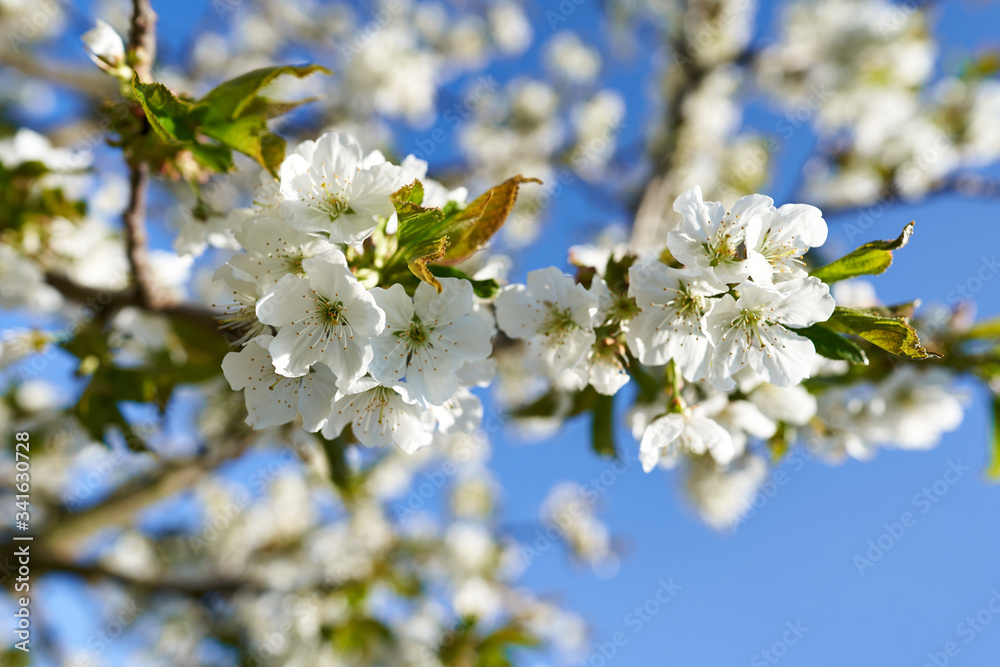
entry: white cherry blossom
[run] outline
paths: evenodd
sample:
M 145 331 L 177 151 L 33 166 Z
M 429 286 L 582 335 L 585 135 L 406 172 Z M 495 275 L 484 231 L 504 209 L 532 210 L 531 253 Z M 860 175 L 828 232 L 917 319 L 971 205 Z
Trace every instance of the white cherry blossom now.
M 303 426 L 308 432 L 316 432 L 326 424 L 336 392 L 336 378 L 331 370 L 322 364 L 315 364 L 304 376 L 293 378 L 285 377 L 275 372 L 268 346 L 273 344 L 273 337 L 265 335 L 253 339 L 239 351 L 229 352 L 222 362 L 223 373 L 233 390 L 243 390 L 248 414 L 246 421 L 251 427 L 258 429 L 288 423 L 301 413 Z
M 287 274 L 303 276 L 302 261 L 340 248 L 319 236 L 300 231 L 291 227 L 274 212 L 265 211 L 249 220 L 235 236 L 247 253 L 237 255 L 230 259 L 229 264 L 246 278 L 255 281 L 262 291 L 266 291 Z
M 737 453 L 732 437 L 728 431 L 711 418 L 704 415 L 701 407 L 696 405 L 685 409 L 681 412 L 666 414 L 652 421 L 644 430 L 640 444 L 639 459 L 645 472 L 649 472 L 659 465 L 665 468 L 674 468 L 687 452 L 696 455 L 709 454 L 720 464 L 726 464 L 733 460 Z
M 7 309 L 23 308 L 37 312 L 50 312 L 58 309 L 63 301 L 60 293 L 47 284 L 43 273 L 35 263 L 25 258 L 13 247 L 0 243 L 0 308 Z
M 713 383 L 717 389 L 728 391 L 735 387 L 734 374 L 747 366 L 760 373 L 766 381 L 779 386 L 795 385 L 810 375 L 816 354 L 813 343 L 788 327 L 805 327 L 827 320 L 832 315 L 835 305 L 828 286 L 817 278 L 805 277 L 778 283 L 771 288 L 745 281 L 738 286 L 739 300 L 728 294 L 720 299 L 707 318 L 707 331 L 715 346 L 713 362 Z
M 484 409 L 481 400 L 466 387 L 460 386 L 451 398 L 446 401 L 441 405 L 429 405 L 423 415 L 425 427 L 430 432 L 436 430 L 443 434 L 462 433 L 471 433 L 482 424 Z
M 485 361 L 492 351 L 490 343 L 492 326 L 473 311 L 473 290 L 470 281 L 453 278 L 441 278 L 442 292 L 438 293 L 432 285 L 421 282 L 412 300 L 400 284 L 392 285 L 389 289 L 375 288 L 370 292 L 386 316 L 385 330 L 373 340 L 374 356 L 369 370 L 380 383 L 387 384 L 404 379 L 414 396 L 434 405 L 441 405 L 454 395 L 459 385 L 457 371 L 464 363 Z
M 599 393 L 606 395 L 615 395 L 630 379 L 626 367 L 624 346 L 613 336 L 604 336 L 596 339 L 575 366 L 562 372 L 562 376 L 579 389 L 583 389 L 589 384 Z M 613 320 L 619 301 L 601 277 L 595 275 L 589 292 L 598 300 L 598 311 L 593 319 L 595 327 Z
M 805 275 L 802 257 L 809 248 L 821 246 L 827 241 L 828 228 L 819 208 L 805 204 L 786 204 L 774 210 L 770 215 L 762 216 L 760 228 L 755 225 L 748 229 L 746 247 L 761 254 L 771 265 L 774 272 L 773 279 L 785 279 Z
M 352 136 L 342 133 L 327 133 L 315 141 L 302 142 L 283 162 L 279 170 L 280 180 L 281 210 L 290 224 L 301 231 L 326 233 L 333 243 L 358 243 L 368 237 L 376 227 L 380 218 L 389 218 L 395 211 L 389 196 L 403 185 L 405 177 L 400 167 L 390 164 L 378 151 L 365 156 L 359 143 Z
M 682 217 L 677 229 L 668 233 L 667 248 L 676 259 L 691 268 L 696 268 L 712 274 L 720 281 L 726 283 L 739 283 L 751 277 L 758 282 L 770 283 L 773 268 L 756 249 L 748 247 L 748 240 L 758 240 L 763 220 L 774 210 L 772 198 L 761 195 L 750 195 L 740 198 L 728 212 L 720 202 L 705 202 L 699 185 L 678 197 L 673 207 Z
M 214 275 L 212 280 L 222 282 L 232 300 L 224 304 L 213 304 L 214 307 L 221 308 L 222 313 L 217 316 L 221 329 L 229 332 L 237 337 L 235 344 L 242 344 L 269 331 L 268 327 L 258 320 L 256 314 L 256 304 L 262 293 L 258 284 L 251 280 L 244 280 L 230 264 L 223 264 Z
M 278 332 L 270 347 L 275 369 L 279 374 L 291 377 L 303 376 L 313 364 L 321 361 L 331 368 L 338 377 L 338 387 L 345 388 L 364 375 L 373 356 L 371 338 L 383 331 L 385 324 L 385 315 L 359 281 L 354 278 L 342 253 L 334 251 L 302 262 L 305 277 L 286 275 L 257 303 L 257 316 L 262 322 L 278 327 Z
M 690 381 L 700 380 L 708 375 L 712 358 L 712 346 L 706 331 L 706 317 L 715 302 L 709 297 L 726 291 L 726 287 L 706 278 L 704 274 L 688 269 L 673 269 L 654 259 L 649 259 L 630 268 L 628 295 L 634 298 L 641 312 L 629 321 L 626 339 L 629 347 L 641 362 L 648 365 L 662 365 L 673 359 L 684 378 Z
M 563 371 L 562 375 L 569 379 L 572 385 L 581 390 L 589 384 L 599 393 L 605 395 L 615 395 L 625 384 L 629 383 L 630 378 L 623 359 L 621 346 L 612 338 L 604 338 L 596 341 L 574 367 Z
M 594 342 L 593 319 L 598 311 L 598 300 L 582 286 L 556 268 L 550 267 L 529 272 L 526 285 L 518 284 L 506 286 L 496 298 L 496 310 L 499 327 L 509 336 L 527 340 L 529 352 L 543 361 L 549 373 L 557 373 L 575 365 Z
M 359 380 L 346 389 L 337 393 L 328 421 L 322 430 L 323 436 L 332 439 L 340 435 L 347 425 L 351 426 L 354 437 L 366 447 L 382 447 L 394 442 L 403 451 L 410 454 L 431 442 L 432 434 L 425 427 L 421 417 L 422 409 L 409 395 L 405 387 L 397 385 L 390 387 L 380 385 L 374 378 L 367 377 Z

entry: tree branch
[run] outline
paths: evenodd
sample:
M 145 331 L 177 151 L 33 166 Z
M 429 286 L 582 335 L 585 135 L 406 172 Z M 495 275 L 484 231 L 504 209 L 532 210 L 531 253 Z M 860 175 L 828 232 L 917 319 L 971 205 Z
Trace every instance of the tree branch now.
M 46 282 L 68 299 L 89 308 L 94 314 L 110 315 L 126 307 L 140 307 L 159 314 L 191 324 L 211 335 L 219 335 L 219 329 L 215 314 L 207 308 L 196 304 L 161 304 L 156 307 L 143 303 L 139 295 L 138 290 L 134 288 L 122 291 L 112 291 L 89 288 L 77 284 L 63 275 L 51 272 L 46 274 Z
M 147 236 L 145 216 L 149 184 L 149 166 L 142 162 L 130 165 L 130 202 L 123 216 L 127 254 L 136 286 L 139 304 L 155 310 L 163 300 L 163 295 L 156 285 L 149 262 L 147 248 Z M 156 40 L 155 29 L 157 17 L 149 0 L 133 0 L 129 54 L 132 66 L 138 78 L 146 83 L 152 80 L 151 72 L 156 53 Z M 148 122 L 145 129 L 149 131 Z
M 139 511 L 194 485 L 212 469 L 214 461 L 195 461 L 190 463 L 166 470 L 162 476 L 134 493 L 115 498 L 68 517 L 54 526 L 36 543 L 35 550 L 52 561 L 67 564 L 73 562 L 81 545 L 98 531 L 114 527 L 123 528 L 129 525 Z
M 152 80 L 151 74 L 152 66 L 156 56 L 156 39 L 155 30 L 157 17 L 150 0 L 132 0 L 133 12 L 131 20 L 131 33 L 129 47 L 132 60 L 132 67 L 141 81 L 148 82 Z
M 144 163 L 130 165 L 130 198 L 128 207 L 123 215 L 126 249 L 136 287 L 139 304 L 150 309 L 157 309 L 164 301 L 163 295 L 157 286 L 148 257 L 146 224 L 145 220 L 146 206 L 149 184 L 149 166 Z
M 39 557 L 33 556 L 32 565 L 40 575 L 47 571 L 55 571 L 75 574 L 89 580 L 94 579 L 108 579 L 146 594 L 162 592 L 170 592 L 197 598 L 210 593 L 222 594 L 231 593 L 249 586 L 244 580 L 226 578 L 221 575 L 200 578 L 173 576 L 150 578 L 138 578 L 97 566 L 83 565 L 73 562 L 55 561 L 44 554 Z
M 651 156 L 653 169 L 636 209 L 630 242 L 634 250 L 663 245 L 668 217 L 674 200 L 680 194 L 677 170 L 678 162 L 683 163 L 686 157 L 680 154 L 684 146 L 687 120 L 685 106 L 687 100 L 701 88 L 706 79 L 714 70 L 735 64 L 741 67 L 748 67 L 755 57 L 754 51 L 747 49 L 728 58 L 708 64 L 699 61 L 698 32 L 674 26 L 675 34 L 667 36 L 665 40 L 672 52 L 672 64 L 668 67 L 661 84 L 666 102 L 663 125 L 663 137 Z M 686 13 L 695 2 L 690 0 L 680 7 Z M 713 21 L 732 20 L 732 15 L 727 19 L 717 18 Z M 751 14 L 753 9 L 743 9 Z
M 85 71 L 64 63 L 48 62 L 39 58 L 35 52 L 15 53 L 4 51 L 0 56 L 0 63 L 18 70 L 24 75 L 49 81 L 55 84 L 72 88 L 95 100 L 103 100 L 116 90 L 114 80 L 102 72 Z

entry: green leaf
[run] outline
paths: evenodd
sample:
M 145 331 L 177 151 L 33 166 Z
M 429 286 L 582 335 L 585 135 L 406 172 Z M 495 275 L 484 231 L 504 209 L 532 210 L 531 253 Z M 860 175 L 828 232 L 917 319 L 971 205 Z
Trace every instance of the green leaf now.
M 598 394 L 593 403 L 592 438 L 592 446 L 595 452 L 602 456 L 613 457 L 617 454 L 614 437 L 613 396 Z
M 157 398 L 158 388 L 154 381 L 143 372 L 131 369 L 124 369 L 102 364 L 92 375 L 89 383 L 82 393 L 73 410 L 80 424 L 95 441 L 104 441 L 106 432 L 110 428 L 116 428 L 120 430 L 129 449 L 133 451 L 142 451 L 146 449 L 146 444 L 142 437 L 138 435 L 120 410 L 119 403 L 123 401 L 148 402 Z
M 261 110 L 271 108 L 280 109 L 281 105 L 270 107 L 261 103 L 267 99 L 258 97 L 260 90 L 280 76 L 287 75 L 303 78 L 315 73 L 332 74 L 332 71 L 320 65 L 311 64 L 302 66 L 285 65 L 261 68 L 248 72 L 218 85 L 208 93 L 199 102 L 199 106 L 207 107 L 205 119 L 206 125 L 214 122 L 231 120 L 250 115 L 260 115 Z M 304 102 L 283 103 L 287 112 Z M 280 111 L 274 115 L 286 112 Z M 289 108 L 289 104 L 296 105 Z
M 443 237 L 436 240 L 427 240 L 412 250 L 407 259 L 407 265 L 412 273 L 421 280 L 430 284 L 440 293 L 442 289 L 441 284 L 428 268 L 429 263 L 439 261 L 444 257 L 448 247 L 448 237 Z
M 469 281 L 472 285 L 474 292 L 478 297 L 488 299 L 494 297 L 499 292 L 500 284 L 494 279 L 485 279 L 479 280 L 473 279 L 462 271 L 453 267 L 441 265 L 433 265 L 429 267 L 432 274 L 438 278 L 445 277 L 449 277 L 463 279 Z
M 285 140 L 269 130 L 267 120 L 288 112 L 316 98 L 287 102 L 274 101 L 259 96 L 260 90 L 280 75 L 291 75 L 301 78 L 317 72 L 330 73 L 328 69 L 317 65 L 268 67 L 252 71 L 221 84 L 197 101 L 180 99 L 161 83 L 141 83 L 136 76 L 132 82 L 132 89 L 156 134 L 168 145 L 190 150 L 202 165 L 221 173 L 233 169 L 232 149 L 253 158 L 274 176 L 285 155 Z M 206 139 L 214 139 L 218 144 L 209 143 Z
M 205 135 L 220 142 L 223 146 L 240 152 L 252 158 L 275 176 L 279 167 L 285 156 L 285 140 L 269 131 L 267 124 L 267 119 L 262 116 L 247 116 L 247 117 L 205 126 L 201 128 Z
M 540 645 L 539 639 L 532 634 L 527 630 L 510 622 L 509 624 L 493 632 L 487 636 L 483 643 L 494 642 L 506 645 L 515 645 L 529 647 L 536 647 Z
M 179 344 L 183 348 L 185 359 L 183 364 L 169 364 L 174 368 L 170 372 L 176 379 L 177 383 L 199 383 L 216 376 L 220 375 L 222 361 L 230 349 L 221 335 L 206 335 L 205 329 L 178 316 L 170 316 L 170 322 Z M 169 354 L 165 361 L 170 362 Z
M 587 386 L 583 390 L 572 392 L 571 400 L 566 400 L 570 392 L 554 389 L 544 394 L 531 403 L 516 408 L 511 412 L 514 418 L 542 417 L 547 418 L 557 415 L 568 418 L 579 415 L 592 409 L 598 395 L 592 386 Z
M 793 330 L 812 341 L 818 354 L 829 359 L 844 360 L 854 364 L 868 365 L 868 360 L 863 349 L 854 342 L 821 324 L 816 324 L 809 327 Z
M 418 278 L 433 285 L 440 293 L 441 287 L 428 265 L 455 264 L 482 248 L 505 221 L 516 200 L 519 185 L 524 182 L 541 182 L 536 179 L 516 176 L 484 193 L 462 210 L 452 210 L 447 216 L 442 209 L 421 207 L 424 194 L 423 184 L 418 180 L 398 190 L 392 197 L 398 220 L 397 250 L 386 266 L 386 274 L 393 275 L 393 269 L 403 261 Z M 493 291 L 493 286 L 484 284 L 479 287 L 476 293 Z
M 525 183 L 542 183 L 538 178 L 528 178 L 518 175 L 491 189 L 481 195 L 463 209 L 445 221 L 446 231 L 450 239 L 450 245 L 446 258 L 450 262 L 458 262 L 468 257 L 483 247 L 502 226 L 506 220 L 516 201 L 520 184 Z
M 994 480 L 1000 480 L 1000 394 L 994 394 L 992 397 L 992 438 L 990 462 L 986 472 L 987 477 Z
M 965 333 L 964 337 L 968 339 L 983 339 L 1000 338 L 1000 317 L 982 321 L 976 324 Z
M 623 293 L 627 291 L 627 282 L 628 272 L 631 267 L 638 259 L 635 255 L 628 254 L 619 259 L 615 259 L 613 252 L 608 261 L 605 271 L 605 281 L 611 290 Z
M 437 241 L 446 237 L 446 234 L 431 232 L 439 227 L 444 218 L 442 210 L 434 208 L 425 208 L 411 201 L 399 201 L 394 203 L 397 214 L 398 224 L 397 236 L 400 253 L 408 254 L 416 247 L 430 241 Z
M 828 284 L 860 275 L 874 275 L 883 273 L 893 262 L 893 251 L 905 246 L 913 232 L 914 223 L 910 222 L 903 230 L 898 238 L 892 240 L 871 242 L 863 245 L 847 255 L 827 265 L 814 270 L 811 275 L 819 278 Z
M 972 81 L 977 81 L 995 76 L 1000 70 L 1000 54 L 995 50 L 990 50 L 975 57 L 970 59 L 961 66 L 959 77 L 965 80 Z
M 457 263 L 482 248 L 503 224 L 515 202 L 520 184 L 526 182 L 541 183 L 537 179 L 516 176 L 480 195 L 463 209 L 452 211 L 447 217 L 442 210 L 419 207 L 413 200 L 417 197 L 417 190 L 409 191 L 414 185 L 402 189 L 393 196 L 399 219 L 399 246 L 404 248 L 430 240 L 448 236 L 449 248 L 445 260 L 449 263 Z M 422 200 L 423 190 L 419 185 L 419 196 Z
M 391 195 L 391 200 L 396 206 L 398 214 L 400 208 L 397 204 L 411 203 L 417 205 L 421 205 L 424 195 L 424 189 L 420 179 L 416 179 L 411 183 L 404 186 Z
M 905 319 L 886 317 L 875 311 L 837 307 L 832 317 L 826 322 L 825 326 L 841 333 L 856 335 L 893 354 L 913 359 L 923 359 L 941 356 L 926 350 L 921 344 L 916 332 Z
M 221 84 L 204 96 L 197 105 L 204 134 L 219 141 L 224 145 L 250 156 L 276 176 L 277 170 L 285 156 L 286 141 L 269 130 L 267 124 L 269 119 L 292 110 L 311 100 L 309 99 L 292 102 L 275 102 L 258 96 L 259 91 L 279 76 L 290 75 L 302 78 L 317 72 L 331 74 L 330 70 L 319 65 L 287 66 L 263 68 L 249 72 Z
M 132 89 L 140 103 L 150 124 L 158 135 L 169 143 L 177 143 L 196 142 L 196 135 L 190 121 L 190 117 L 195 105 L 188 101 L 179 99 L 162 83 L 142 83 L 136 74 L 132 82 Z

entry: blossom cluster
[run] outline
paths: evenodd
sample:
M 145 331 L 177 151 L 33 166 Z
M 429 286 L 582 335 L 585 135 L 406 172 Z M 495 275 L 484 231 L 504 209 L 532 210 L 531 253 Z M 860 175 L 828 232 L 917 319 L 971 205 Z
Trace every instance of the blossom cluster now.
M 708 390 L 723 396 L 736 388 L 736 378 L 749 376 L 776 388 L 795 387 L 811 374 L 817 356 L 813 342 L 795 331 L 829 319 L 836 306 L 828 285 L 804 271 L 803 254 L 825 242 L 828 229 L 819 209 L 798 203 L 776 207 L 767 196 L 752 195 L 741 198 L 728 210 L 719 202 L 705 202 L 698 187 L 680 196 L 673 206 L 682 221 L 668 236 L 662 252 L 642 258 L 629 268 L 627 294 L 618 294 L 597 274 L 588 289 L 554 267 L 530 272 L 525 285 L 509 285 L 496 298 L 498 326 L 510 337 L 525 340 L 528 353 L 554 377 L 579 388 L 590 384 L 597 392 L 611 396 L 629 381 L 629 355 L 648 367 L 670 365 L 686 382 L 703 382 Z M 641 430 L 641 460 L 647 472 L 657 464 L 674 465 L 682 451 L 710 455 L 725 465 L 743 450 L 729 433 L 699 406 L 688 407 L 680 395 Z
M 478 304 L 469 279 L 440 278 L 440 289 L 423 282 L 410 294 L 400 283 L 380 285 L 373 247 L 386 244 L 397 221 L 391 194 L 417 178 L 425 182 L 425 205 L 464 204 L 464 191 L 451 192 L 426 177 L 426 163 L 411 157 L 401 167 L 390 163 L 377 151 L 365 154 L 356 140 L 347 134 L 330 133 L 299 145 L 283 162 L 278 178 L 260 186 L 257 208 L 239 212 L 235 237 L 244 251 L 232 257 L 215 275 L 230 290 L 233 302 L 223 317 L 224 325 L 239 334 L 240 349 L 226 356 L 222 370 L 233 389 L 244 390 L 250 424 L 256 428 L 288 423 L 301 414 L 304 429 L 335 439 L 350 425 L 355 438 L 367 446 L 382 446 L 392 442 L 409 453 L 429 443 L 433 432 L 467 431 L 477 426 L 483 407 L 469 389 L 491 378 L 492 315 Z

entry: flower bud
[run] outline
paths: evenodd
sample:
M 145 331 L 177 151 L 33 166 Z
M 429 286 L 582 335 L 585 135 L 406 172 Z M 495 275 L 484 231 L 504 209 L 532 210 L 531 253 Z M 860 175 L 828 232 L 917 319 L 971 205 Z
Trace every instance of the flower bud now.
M 116 75 L 125 66 L 125 48 L 122 39 L 112 27 L 102 20 L 98 19 L 94 28 L 81 35 L 81 40 L 84 44 L 91 59 L 102 69 Z

